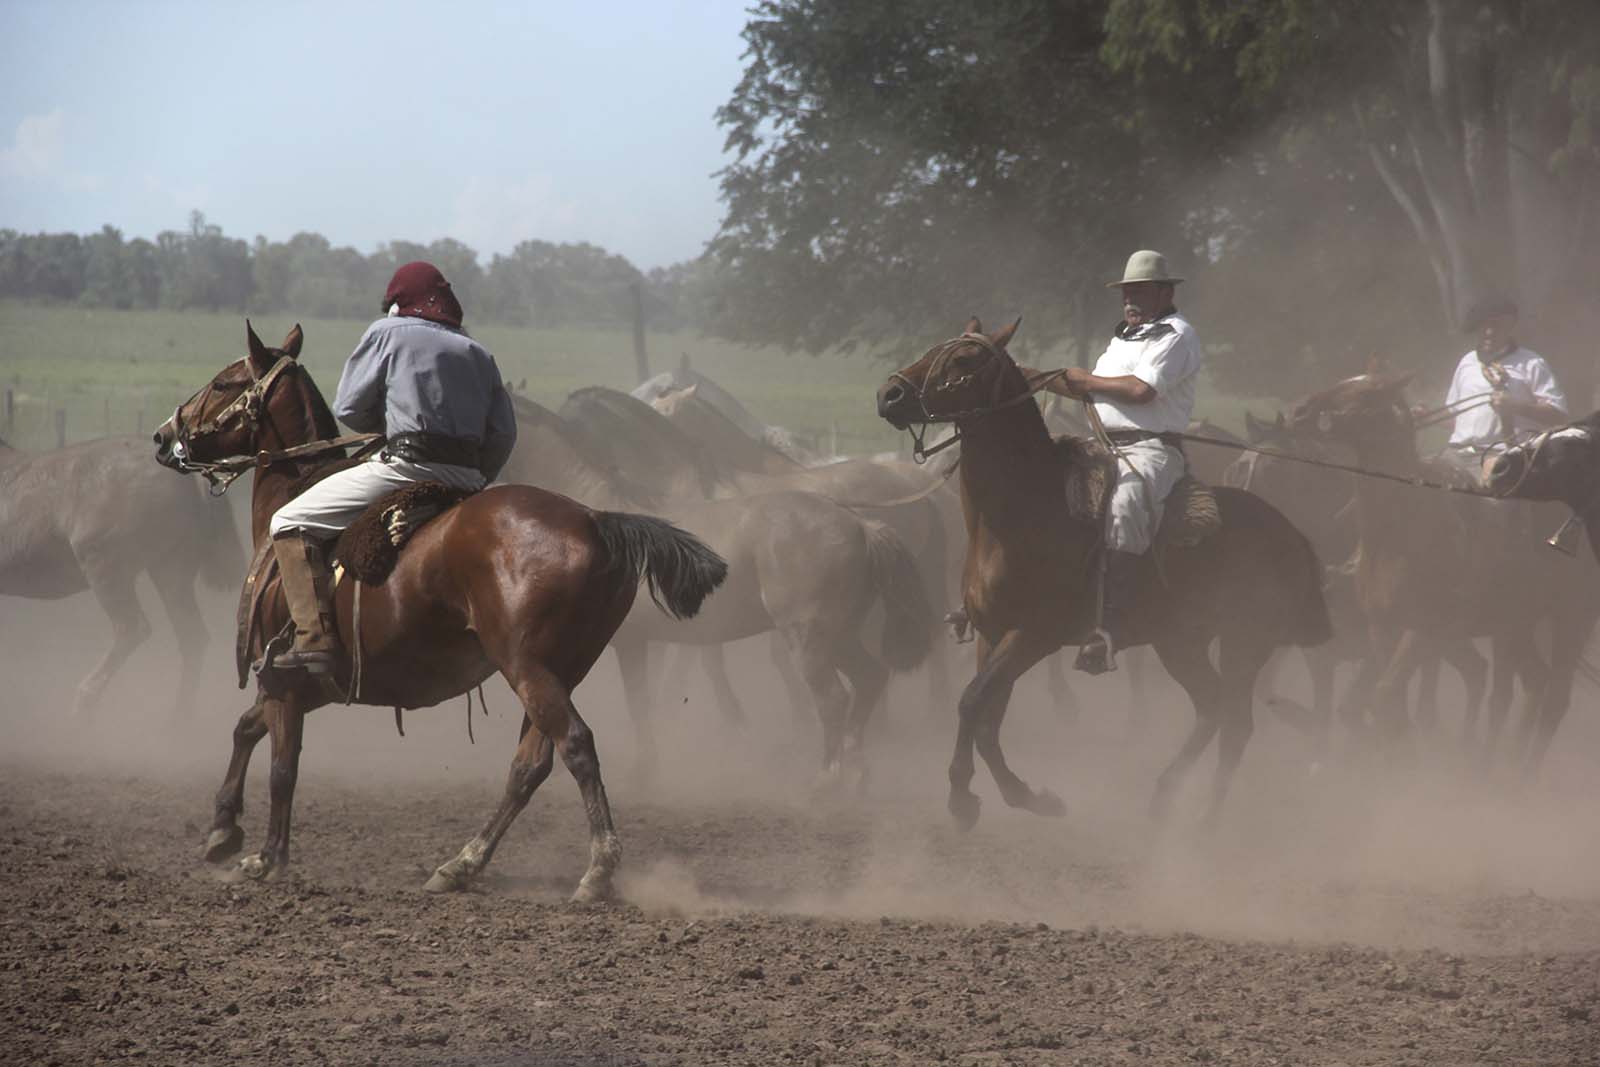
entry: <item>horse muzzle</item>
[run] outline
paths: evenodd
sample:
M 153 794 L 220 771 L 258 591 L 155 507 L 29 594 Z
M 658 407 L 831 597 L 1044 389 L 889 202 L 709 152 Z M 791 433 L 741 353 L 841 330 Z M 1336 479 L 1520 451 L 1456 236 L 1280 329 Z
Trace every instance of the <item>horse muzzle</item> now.
M 880 387 L 877 394 L 877 411 L 880 417 L 886 420 L 897 430 L 906 430 L 921 412 L 919 400 L 904 383 L 892 380 Z

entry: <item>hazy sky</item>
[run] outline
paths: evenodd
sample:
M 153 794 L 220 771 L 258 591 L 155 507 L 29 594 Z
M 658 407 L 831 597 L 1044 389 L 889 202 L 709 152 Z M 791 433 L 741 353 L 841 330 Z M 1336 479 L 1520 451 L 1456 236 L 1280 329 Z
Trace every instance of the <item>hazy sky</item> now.
M 746 0 L 556 3 L 341 3 L 0 0 L 0 226 L 26 231 L 90 232 L 109 222 L 131 237 L 183 228 L 195 208 L 233 237 L 282 239 L 306 229 L 369 253 L 382 240 L 456 237 L 478 250 L 482 262 L 527 238 L 597 243 L 647 269 L 695 256 L 721 219 L 714 172 L 726 162 L 713 114 L 740 78 Z

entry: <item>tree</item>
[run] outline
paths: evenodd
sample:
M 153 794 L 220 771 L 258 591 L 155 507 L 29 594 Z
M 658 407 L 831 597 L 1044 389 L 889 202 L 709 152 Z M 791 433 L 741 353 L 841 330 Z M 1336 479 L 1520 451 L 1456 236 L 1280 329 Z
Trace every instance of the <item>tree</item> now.
M 1373 4 L 1357 0 L 1264 0 L 1227 6 L 1206 0 L 1113 0 L 1109 10 L 1107 56 L 1113 66 L 1143 79 L 1188 74 L 1223 58 L 1234 75 L 1208 103 L 1214 107 L 1234 100 L 1252 109 L 1258 123 L 1286 122 L 1297 130 L 1348 147 L 1381 182 L 1428 260 L 1442 317 L 1456 325 L 1472 302 L 1493 290 L 1519 296 L 1529 325 L 1558 347 L 1586 358 L 1566 361 L 1569 374 L 1592 375 L 1591 340 L 1600 324 L 1592 282 L 1600 271 L 1596 208 L 1600 201 L 1600 158 L 1593 133 L 1600 114 L 1600 5 L 1574 0 L 1421 0 L 1405 4 Z
M 749 45 L 745 75 L 718 116 L 736 160 L 721 173 L 726 218 L 708 253 L 724 291 L 714 328 L 729 337 L 805 349 L 942 337 L 974 310 L 993 315 L 1027 312 L 1030 338 L 1044 340 L 1103 332 L 1106 273 L 1133 249 L 1175 234 L 1181 211 L 1172 193 L 1182 173 L 1168 164 L 1169 148 L 1139 129 L 1100 58 L 1102 1 L 1001 0 L 983 5 L 947 0 L 865 5 L 841 0 L 767 0 L 756 7 L 743 34 Z
M 106 224 L 100 232 L 85 239 L 87 252 L 85 270 L 85 286 L 80 298 L 83 303 L 93 306 L 124 308 L 132 307 L 137 297 L 133 285 L 133 279 L 122 234 L 114 227 Z

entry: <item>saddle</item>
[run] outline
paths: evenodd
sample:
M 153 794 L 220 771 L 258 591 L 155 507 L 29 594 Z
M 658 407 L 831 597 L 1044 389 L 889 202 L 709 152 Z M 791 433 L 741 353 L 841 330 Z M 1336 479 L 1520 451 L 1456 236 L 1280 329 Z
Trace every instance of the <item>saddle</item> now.
M 1115 478 L 1116 456 L 1093 439 L 1063 436 L 1053 440 L 1064 473 L 1065 489 L 1070 515 L 1077 520 L 1103 525 Z M 1193 548 L 1203 543 L 1221 528 L 1222 520 L 1219 506 L 1212 488 L 1186 472 L 1166 497 L 1162 517 L 1152 549 L 1163 556 L 1171 550 Z
M 374 586 L 386 580 L 397 562 L 402 548 L 426 523 L 477 492 L 453 488 L 437 482 L 421 482 L 395 491 L 374 502 L 338 538 L 332 558 L 334 584 L 338 585 L 347 575 L 360 583 Z M 240 689 L 245 688 L 251 669 L 250 649 L 259 626 L 262 602 L 276 583 L 276 560 L 270 539 L 259 546 L 241 592 L 237 615 L 236 664 Z

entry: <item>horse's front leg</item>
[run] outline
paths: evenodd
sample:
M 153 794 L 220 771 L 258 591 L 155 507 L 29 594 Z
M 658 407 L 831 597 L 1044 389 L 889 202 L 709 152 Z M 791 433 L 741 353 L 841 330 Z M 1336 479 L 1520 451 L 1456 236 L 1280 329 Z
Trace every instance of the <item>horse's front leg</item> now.
M 971 792 L 970 783 L 974 773 L 974 747 L 982 755 L 1008 804 L 1044 814 L 1059 814 L 1063 809 L 1060 800 L 1047 792 L 1036 793 L 1008 768 L 999 744 L 999 730 L 1016 679 L 1055 647 L 1020 630 L 1010 630 L 991 646 L 982 635 L 978 640 L 978 672 L 962 694 L 958 706 L 958 730 L 955 752 L 949 770 L 950 789 L 948 807 L 961 829 L 969 829 L 977 822 L 980 806 L 979 798 Z
M 256 702 L 241 715 L 233 730 L 233 748 L 225 778 L 216 795 L 213 825 L 204 847 L 204 860 L 218 862 L 232 857 L 241 850 L 244 834 L 237 821 L 244 809 L 243 793 L 247 769 L 254 747 L 267 732 L 262 697 L 258 695 Z
M 269 782 L 269 813 L 267 834 L 261 852 L 241 861 L 239 872 L 244 878 L 257 879 L 282 872 L 287 866 L 293 798 L 298 775 L 298 762 L 301 750 L 305 710 L 300 700 L 293 693 L 278 697 L 267 697 L 263 703 L 264 721 L 272 742 L 272 757 Z

